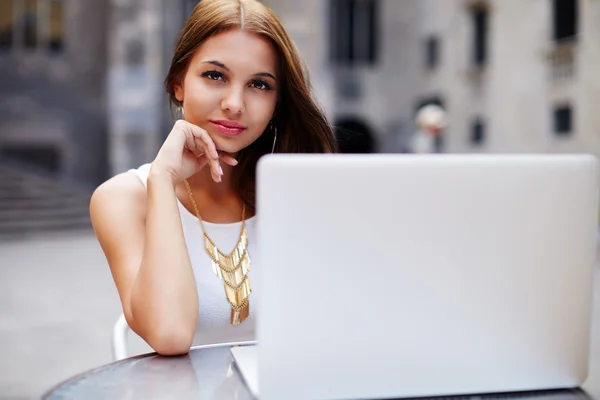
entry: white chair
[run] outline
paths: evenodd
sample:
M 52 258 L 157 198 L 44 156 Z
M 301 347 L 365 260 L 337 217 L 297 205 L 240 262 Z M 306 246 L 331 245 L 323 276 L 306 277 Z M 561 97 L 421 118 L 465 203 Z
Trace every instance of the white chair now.
M 114 361 L 118 361 L 127 358 L 127 335 L 130 328 L 123 313 L 116 322 L 113 328 L 112 337 L 112 352 Z

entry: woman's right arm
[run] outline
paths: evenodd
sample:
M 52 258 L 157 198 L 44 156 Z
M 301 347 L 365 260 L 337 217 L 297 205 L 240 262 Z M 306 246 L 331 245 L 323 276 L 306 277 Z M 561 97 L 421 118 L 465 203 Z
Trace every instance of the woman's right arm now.
M 129 326 L 157 352 L 164 355 L 184 354 L 189 350 L 196 327 L 198 312 L 198 298 L 196 285 L 182 230 L 174 188 L 169 176 L 152 171 L 148 178 L 147 190 L 133 173 L 120 174 L 101 185 L 93 194 L 90 205 L 90 214 L 97 237 L 106 257 L 121 300 L 123 311 Z
M 93 194 L 90 205 L 90 215 L 99 242 L 104 252 L 120 296 L 124 314 L 129 326 L 157 352 L 164 355 L 184 354 L 189 350 L 195 333 L 198 316 L 198 293 L 181 223 L 175 191 L 176 183 L 192 175 L 209 163 L 214 180 L 219 180 L 219 157 L 212 141 L 206 132 L 184 121 L 178 121 L 153 162 L 145 188 L 133 173 L 122 173 L 102 184 Z M 224 154 L 222 161 L 236 164 L 230 156 Z

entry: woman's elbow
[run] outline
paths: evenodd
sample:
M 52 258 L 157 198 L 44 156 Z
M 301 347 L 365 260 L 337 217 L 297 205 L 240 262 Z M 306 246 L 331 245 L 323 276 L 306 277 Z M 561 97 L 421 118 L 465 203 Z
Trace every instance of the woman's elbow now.
M 172 356 L 183 355 L 188 353 L 193 341 L 193 334 L 189 334 L 188 332 L 176 331 L 168 331 L 159 334 L 151 338 L 149 338 L 148 343 L 158 354 L 165 356 Z

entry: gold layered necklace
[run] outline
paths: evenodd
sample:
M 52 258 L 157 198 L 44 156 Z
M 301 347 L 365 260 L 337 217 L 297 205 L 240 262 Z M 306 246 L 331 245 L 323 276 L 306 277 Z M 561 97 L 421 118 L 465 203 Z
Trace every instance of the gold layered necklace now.
M 249 296 L 252 291 L 248 276 L 251 262 L 247 247 L 248 245 L 248 238 L 245 223 L 245 212 L 246 208 L 244 203 L 242 210 L 242 217 L 241 228 L 239 236 L 235 246 L 231 252 L 227 254 L 220 251 L 216 245 L 207 234 L 190 186 L 187 180 L 183 180 L 185 185 L 191 202 L 203 232 L 204 244 L 205 250 L 211 259 L 213 271 L 224 283 L 224 287 L 227 300 L 231 306 L 231 325 L 237 325 L 243 322 L 249 315 Z

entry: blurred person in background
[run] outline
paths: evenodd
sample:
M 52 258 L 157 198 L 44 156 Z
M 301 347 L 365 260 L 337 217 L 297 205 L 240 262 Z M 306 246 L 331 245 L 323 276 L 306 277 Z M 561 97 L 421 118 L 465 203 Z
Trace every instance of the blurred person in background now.
M 251 294 L 252 271 L 260 268 L 252 258 L 256 225 L 255 170 L 259 158 L 268 153 L 336 153 L 334 134 L 324 114 L 313 99 L 303 65 L 287 32 L 273 12 L 258 0 L 203 0 L 196 6 L 182 31 L 164 84 L 179 117 L 152 163 L 113 177 L 96 189 L 91 199 L 90 212 L 96 235 L 108 261 L 121 301 L 124 314 L 130 327 L 161 355 L 174 355 L 187 353 L 191 345 L 225 342 L 255 340 L 255 302 Z
M 415 124 L 418 130 L 413 135 L 409 143 L 409 152 L 419 154 L 435 153 L 440 151 L 441 143 L 441 131 L 446 125 L 446 112 L 438 105 L 430 104 L 424 106 L 418 110 L 415 119 Z

